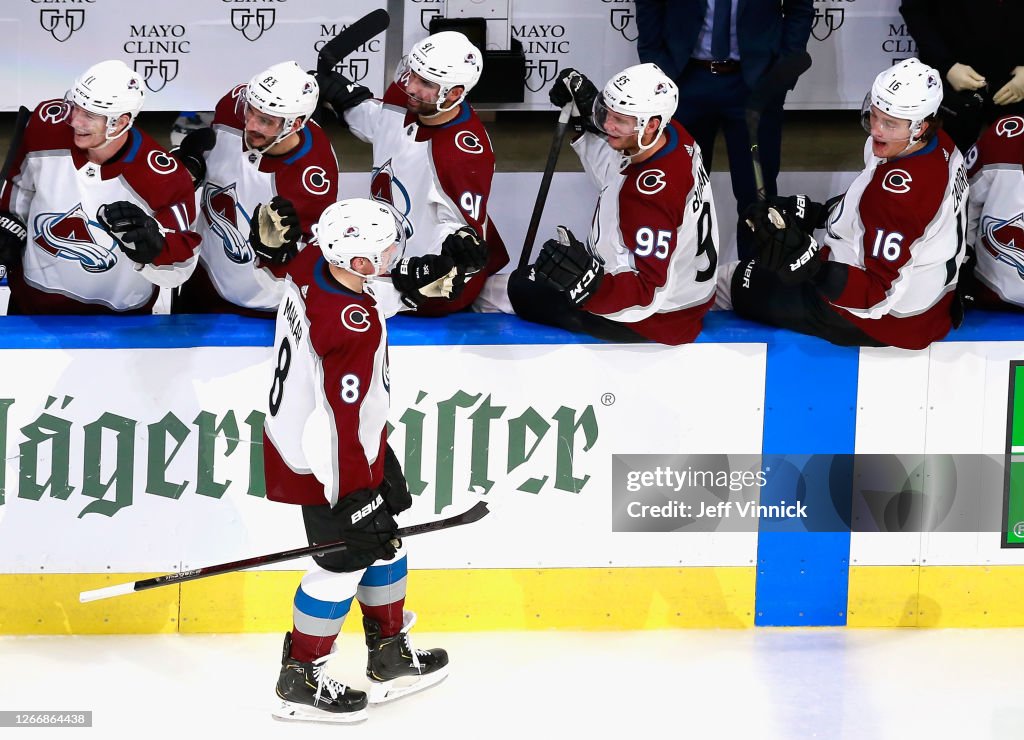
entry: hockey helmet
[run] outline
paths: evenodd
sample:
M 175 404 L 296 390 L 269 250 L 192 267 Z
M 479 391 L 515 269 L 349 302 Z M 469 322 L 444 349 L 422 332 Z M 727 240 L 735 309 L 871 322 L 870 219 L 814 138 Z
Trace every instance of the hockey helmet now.
M 129 123 L 119 135 L 131 127 L 143 106 L 145 94 L 142 77 L 120 60 L 107 60 L 92 66 L 76 79 L 73 86 L 65 96 L 66 101 L 90 113 L 106 117 L 106 138 L 108 142 L 114 138 L 118 119 L 126 113 L 129 117 Z
M 645 63 L 627 68 L 610 79 L 594 103 L 593 120 L 598 129 L 609 135 L 618 136 L 623 135 L 607 126 L 610 111 L 621 115 L 634 117 L 636 121 L 634 131 L 639 134 L 638 141 L 640 151 L 645 151 L 654 145 L 668 124 L 676 110 L 678 102 L 678 86 L 654 63 Z M 642 142 L 642 136 L 650 119 L 657 116 L 661 118 L 657 133 L 647 145 Z
M 407 55 L 401 60 L 396 70 L 395 81 L 406 91 L 410 71 L 427 81 L 437 84 L 439 88 L 436 104 L 439 114 L 457 107 L 479 80 L 482 73 L 483 57 L 479 49 L 461 33 L 453 31 L 443 31 L 427 37 L 414 45 Z M 450 105 L 444 105 L 450 91 L 457 86 L 463 86 L 462 95 Z
M 908 120 L 910 124 L 910 134 L 911 144 L 920 138 L 922 121 L 938 112 L 943 96 L 943 87 L 939 72 L 916 58 L 908 58 L 878 74 L 862 107 L 862 123 L 870 134 L 870 110 L 871 106 L 892 117 Z
M 291 133 L 293 125 L 301 118 L 301 123 L 296 131 L 300 130 L 309 120 L 317 105 L 319 94 L 319 88 L 316 79 L 305 71 L 294 60 L 276 64 L 253 77 L 248 84 L 241 98 L 245 105 L 270 116 L 278 117 L 283 119 L 281 130 L 273 141 L 263 149 L 268 149 Z
M 364 277 L 379 276 L 387 272 L 404 250 L 404 239 L 394 212 L 387 204 L 363 198 L 351 198 L 333 203 L 325 209 L 313 230 L 326 260 L 333 265 Z M 375 268 L 372 276 L 365 276 L 351 268 L 352 259 L 362 257 L 370 261 Z

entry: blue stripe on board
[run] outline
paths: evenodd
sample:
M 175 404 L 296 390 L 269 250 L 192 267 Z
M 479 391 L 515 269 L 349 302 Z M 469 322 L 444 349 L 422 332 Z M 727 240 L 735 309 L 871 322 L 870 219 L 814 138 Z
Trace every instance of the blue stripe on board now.
M 315 618 L 336 620 L 344 617 L 349 612 L 353 598 L 351 597 L 341 602 L 330 602 L 317 599 L 309 595 L 299 587 L 296 592 L 294 603 L 295 607 L 302 613 Z
M 396 562 L 383 565 L 375 565 L 367 568 L 358 585 L 365 587 L 374 587 L 387 586 L 396 583 L 407 576 L 407 557 L 404 556 Z
M 784 340 L 769 343 L 767 357 L 763 448 L 763 464 L 769 471 L 767 485 L 761 490 L 761 504 L 793 503 L 799 496 L 813 517 L 816 507 L 829 507 L 848 499 L 852 485 L 852 466 L 828 468 L 828 453 L 850 453 L 854 452 L 859 349 L 833 346 L 822 340 L 790 334 Z M 846 625 L 850 532 L 808 532 L 790 522 L 776 524 L 763 518 L 759 526 L 755 610 L 756 626 Z M 798 493 L 796 472 L 800 472 L 807 486 Z M 779 468 L 786 464 L 794 467 L 790 471 Z
M 226 315 L 174 315 L 105 317 L 75 316 L 18 316 L 0 317 L 0 349 L 169 348 L 227 346 L 271 346 L 274 326 L 272 319 L 255 319 Z M 393 346 L 452 345 L 576 344 L 604 344 L 600 340 L 554 328 L 529 323 L 509 315 L 461 313 L 442 319 L 421 319 L 399 316 L 388 320 L 389 341 Z M 780 329 L 763 326 L 737 318 L 729 312 L 711 312 L 705 320 L 705 327 L 697 343 L 789 343 L 810 340 Z M 1024 341 L 1024 324 L 1018 315 L 981 312 L 972 312 L 960 330 L 951 333 L 945 341 Z

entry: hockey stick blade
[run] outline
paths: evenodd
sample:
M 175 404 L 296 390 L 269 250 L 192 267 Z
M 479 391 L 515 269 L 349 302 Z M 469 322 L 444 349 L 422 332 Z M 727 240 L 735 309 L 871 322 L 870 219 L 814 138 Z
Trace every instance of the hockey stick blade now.
M 85 591 L 80 593 L 80 602 L 84 603 L 137 592 L 154 588 L 236 571 L 258 566 L 280 562 L 307 556 L 320 555 L 345 549 L 346 545 L 342 540 L 328 544 L 304 547 L 196 569 Z M 489 513 L 487 502 L 480 501 L 462 513 L 443 519 L 399 528 L 396 532 L 396 537 L 401 538 L 437 531 L 478 521 Z
M 529 263 L 531 255 L 557 161 L 568 129 L 568 122 L 575 108 L 574 104 L 570 102 L 563 106 L 558 119 L 542 178 L 519 260 L 519 269 L 524 269 Z
M 769 101 L 785 94 L 790 88 L 794 86 L 797 80 L 811 65 L 811 55 L 805 51 L 782 57 L 768 70 L 758 82 L 748 99 L 746 107 L 748 111 L 753 110 L 760 112 L 765 108 Z
M 317 64 L 317 72 L 322 75 L 327 73 L 340 61 L 389 27 L 390 17 L 387 11 L 381 8 L 373 11 L 352 23 L 333 38 L 324 44 L 318 55 Z

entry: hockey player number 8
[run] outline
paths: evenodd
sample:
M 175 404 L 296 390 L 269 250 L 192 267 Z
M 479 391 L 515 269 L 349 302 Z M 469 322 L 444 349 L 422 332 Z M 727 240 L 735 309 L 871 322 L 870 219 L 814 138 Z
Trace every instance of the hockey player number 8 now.
M 284 337 L 278 354 L 277 364 L 275 368 L 274 377 L 269 396 L 269 408 L 271 416 L 275 416 L 279 410 L 283 399 L 284 382 L 287 377 L 290 366 L 291 358 L 291 348 L 287 337 Z

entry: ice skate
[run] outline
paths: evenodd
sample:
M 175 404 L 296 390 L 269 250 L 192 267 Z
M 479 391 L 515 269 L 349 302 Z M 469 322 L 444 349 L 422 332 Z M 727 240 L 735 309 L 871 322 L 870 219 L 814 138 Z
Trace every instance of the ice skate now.
M 368 698 L 370 704 L 385 703 L 432 686 L 443 680 L 448 674 L 448 655 L 444 649 L 417 650 L 412 647 L 408 632 L 415 623 L 416 616 L 413 612 L 405 611 L 402 631 L 392 637 L 382 638 L 379 623 L 364 616 L 363 622 L 368 652 L 367 675 L 371 682 Z
M 301 662 L 290 657 L 291 632 L 286 634 L 282 658 L 282 666 L 276 689 L 277 696 L 281 699 L 280 705 L 272 712 L 275 718 L 286 720 L 337 723 L 354 723 L 367 719 L 367 698 L 364 692 L 353 689 L 326 675 L 328 655 L 309 662 Z

